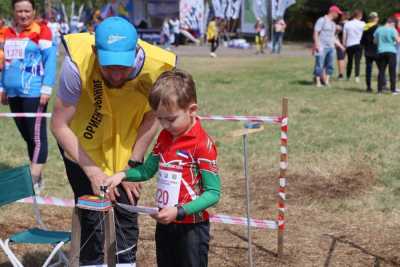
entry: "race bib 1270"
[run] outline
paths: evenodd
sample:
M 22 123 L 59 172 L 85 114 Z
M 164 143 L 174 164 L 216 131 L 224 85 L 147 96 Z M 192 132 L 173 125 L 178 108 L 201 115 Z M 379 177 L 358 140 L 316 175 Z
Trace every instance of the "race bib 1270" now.
M 182 177 L 182 173 L 176 171 L 164 170 L 160 168 L 159 171 L 159 177 L 157 185 L 156 200 L 156 205 L 160 208 L 169 207 L 173 207 L 178 204 L 179 198 L 180 188 Z
M 5 59 L 11 60 L 16 59 L 24 59 L 25 55 L 25 50 L 27 46 L 29 41 L 27 40 L 6 40 L 4 47 L 4 51 Z

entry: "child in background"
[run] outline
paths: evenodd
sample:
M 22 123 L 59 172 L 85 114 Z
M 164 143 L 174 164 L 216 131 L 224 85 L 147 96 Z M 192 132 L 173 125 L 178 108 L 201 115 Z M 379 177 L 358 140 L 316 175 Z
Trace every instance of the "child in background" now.
M 255 38 L 256 48 L 256 54 L 260 53 L 264 53 L 264 49 L 266 36 L 266 29 L 264 24 L 261 20 L 258 17 L 256 23 L 254 27 L 255 27 L 256 34 Z
M 153 218 L 157 221 L 155 238 L 156 244 L 157 263 L 159 267 L 207 266 L 208 260 L 209 236 L 209 215 L 205 209 L 216 204 L 220 198 L 220 178 L 218 174 L 216 162 L 217 152 L 214 143 L 201 126 L 200 121 L 196 115 L 198 107 L 196 97 L 195 85 L 191 75 L 180 70 L 171 70 L 163 73 L 156 82 L 149 96 L 149 102 L 163 129 L 160 134 L 152 152 L 143 165 L 118 173 L 107 179 L 106 184 L 112 188 L 117 186 L 122 180 L 133 181 L 146 181 L 153 177 L 158 170 L 159 174 L 156 195 L 156 202 L 160 210 Z
M 215 17 L 213 17 L 209 23 L 208 25 L 207 32 L 207 40 L 211 45 L 211 49 L 210 56 L 215 58 L 217 56 L 216 53 L 215 53 L 219 45 L 219 33 L 217 21 Z

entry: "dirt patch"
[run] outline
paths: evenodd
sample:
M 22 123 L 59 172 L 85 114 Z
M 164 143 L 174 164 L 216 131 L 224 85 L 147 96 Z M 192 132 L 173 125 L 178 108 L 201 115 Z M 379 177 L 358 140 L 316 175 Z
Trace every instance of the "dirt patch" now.
M 356 170 L 344 171 L 340 173 L 334 174 L 327 176 L 323 176 L 315 174 L 306 175 L 302 174 L 295 174 L 289 175 L 288 180 L 290 190 L 288 190 L 288 199 L 292 198 L 298 200 L 316 200 L 320 201 L 336 199 L 353 198 L 362 194 L 370 190 L 372 186 L 376 183 L 376 179 L 374 171 L 368 168 L 364 168 Z

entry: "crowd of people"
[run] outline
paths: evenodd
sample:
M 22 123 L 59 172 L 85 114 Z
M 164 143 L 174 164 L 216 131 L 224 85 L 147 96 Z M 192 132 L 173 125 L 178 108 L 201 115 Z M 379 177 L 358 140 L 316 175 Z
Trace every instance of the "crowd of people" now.
M 366 92 L 373 92 L 372 79 L 373 67 L 374 61 L 378 68 L 378 74 L 377 93 L 380 94 L 387 88 L 386 70 L 389 69 L 389 74 L 390 90 L 393 95 L 397 95 L 399 92 L 396 86 L 397 77 L 400 63 L 400 14 L 392 16 L 386 19 L 383 24 L 379 24 L 380 20 L 377 12 L 370 12 L 367 17 L 367 22 L 363 21 L 364 15 L 361 10 L 354 10 L 350 17 L 347 12 L 343 12 L 338 6 L 334 5 L 329 8 L 327 14 L 317 20 L 314 27 L 313 42 L 313 53 L 315 57 L 314 80 L 317 87 L 330 86 L 331 78 L 334 72 L 335 53 L 337 58 L 338 70 L 338 80 L 344 79 L 345 71 L 347 80 L 351 79 L 354 65 L 354 79 L 356 83 L 360 83 L 360 72 L 362 56 L 364 52 L 366 66 L 365 71 L 365 76 Z

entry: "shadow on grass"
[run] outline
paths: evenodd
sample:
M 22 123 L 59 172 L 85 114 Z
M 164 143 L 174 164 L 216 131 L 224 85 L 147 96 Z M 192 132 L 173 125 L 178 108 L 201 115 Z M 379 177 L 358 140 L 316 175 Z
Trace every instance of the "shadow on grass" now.
M 4 170 L 13 168 L 13 166 L 9 165 L 10 164 L 0 162 L 0 170 Z M 1 264 L 0 267 L 2 267 Z
M 374 261 L 373 266 L 375 267 L 382 266 L 379 264 L 384 263 L 388 264 L 392 266 L 400 266 L 400 262 L 395 259 L 388 259 L 379 255 L 373 253 L 364 248 L 357 244 L 349 240 L 345 239 L 345 236 L 339 236 L 337 237 L 333 235 L 329 234 L 325 234 L 324 236 L 326 236 L 332 239 L 331 245 L 329 249 L 327 257 L 324 264 L 324 267 L 328 267 L 330 266 L 332 257 L 335 249 L 338 242 L 341 243 L 346 244 L 353 248 L 360 250 L 361 252 L 374 258 Z
M 290 84 L 295 85 L 309 86 L 313 86 L 314 84 L 314 82 L 310 80 L 296 80 L 291 82 L 290 83 Z
M 372 94 L 367 92 L 366 93 L 366 89 L 355 87 L 346 87 L 348 88 L 343 88 L 344 91 L 355 92 L 368 94 Z

